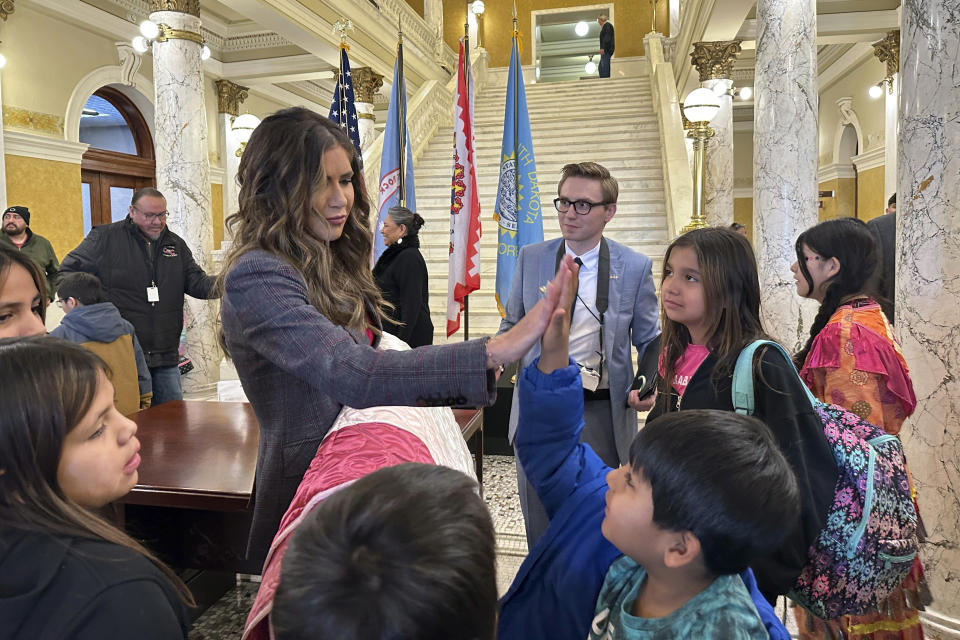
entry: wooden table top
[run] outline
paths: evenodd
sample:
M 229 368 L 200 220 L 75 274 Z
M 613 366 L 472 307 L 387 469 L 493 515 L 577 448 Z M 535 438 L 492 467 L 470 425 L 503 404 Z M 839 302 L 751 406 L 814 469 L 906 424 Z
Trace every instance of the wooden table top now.
M 249 402 L 174 401 L 143 410 L 129 416 L 138 426 L 137 436 L 141 444 L 141 461 L 138 484 L 120 503 L 229 511 L 249 509 L 256 468 L 259 432 L 257 420 Z M 465 441 L 483 427 L 483 409 L 453 409 L 454 415 Z
M 141 444 L 141 462 L 138 485 L 120 502 L 148 505 L 221 510 L 244 510 L 248 508 L 254 483 L 258 446 L 259 430 L 255 415 L 249 403 L 239 402 L 174 401 L 143 410 L 129 416 L 138 426 L 137 436 Z
M 466 441 L 478 430 L 482 430 L 483 424 L 483 410 L 482 409 L 453 409 L 454 416 L 461 430 L 462 435 Z

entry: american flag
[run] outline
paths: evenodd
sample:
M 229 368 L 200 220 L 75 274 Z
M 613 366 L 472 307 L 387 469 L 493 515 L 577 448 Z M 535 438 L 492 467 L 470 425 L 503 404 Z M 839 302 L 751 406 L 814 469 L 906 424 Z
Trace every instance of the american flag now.
M 341 47 L 340 69 L 331 107 L 328 117 L 342 127 L 348 134 L 358 153 L 362 157 L 358 119 L 354 102 L 354 91 L 346 45 Z

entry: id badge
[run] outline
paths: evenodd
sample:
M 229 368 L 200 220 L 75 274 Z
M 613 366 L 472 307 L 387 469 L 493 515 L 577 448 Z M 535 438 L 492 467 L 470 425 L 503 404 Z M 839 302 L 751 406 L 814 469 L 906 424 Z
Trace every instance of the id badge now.
M 159 290 L 157 286 L 147 287 L 147 298 L 148 302 L 154 303 L 155 302 L 159 302 Z

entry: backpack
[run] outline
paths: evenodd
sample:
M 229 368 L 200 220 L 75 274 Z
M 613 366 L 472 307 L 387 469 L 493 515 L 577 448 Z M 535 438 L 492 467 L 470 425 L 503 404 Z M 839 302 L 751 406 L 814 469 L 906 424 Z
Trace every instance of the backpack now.
M 918 550 L 918 518 L 912 501 L 903 452 L 899 439 L 838 405 L 828 405 L 814 397 L 797 374 L 797 378 L 823 425 L 824 433 L 832 448 L 838 471 L 833 503 L 827 511 L 826 525 L 809 549 L 807 562 L 788 597 L 821 619 L 832 620 L 844 615 L 859 615 L 877 608 L 906 577 Z M 732 391 L 734 408 L 738 414 L 754 414 L 753 356 L 757 348 L 763 345 L 778 349 L 790 363 L 790 358 L 780 344 L 758 339 L 746 347 L 739 356 L 734 369 Z

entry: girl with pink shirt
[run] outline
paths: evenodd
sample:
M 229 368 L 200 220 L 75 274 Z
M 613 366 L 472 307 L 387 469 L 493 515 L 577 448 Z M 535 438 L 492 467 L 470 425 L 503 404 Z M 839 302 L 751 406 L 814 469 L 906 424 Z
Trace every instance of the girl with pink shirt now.
M 734 410 L 731 391 L 733 369 L 741 350 L 756 339 L 768 339 L 759 317 L 760 293 L 756 262 L 748 239 L 726 228 L 707 228 L 691 231 L 675 239 L 666 251 L 661 287 L 662 329 L 659 385 L 647 423 L 666 413 L 681 410 L 704 409 Z M 832 502 L 837 473 L 831 449 L 792 363 L 775 350 L 760 348 L 754 361 L 756 416 L 767 425 L 796 474 L 801 496 L 801 509 L 795 521 L 782 523 L 790 532 L 780 549 L 751 563 L 761 592 L 772 602 L 792 587 L 807 560 L 807 551 L 825 524 L 826 510 Z

